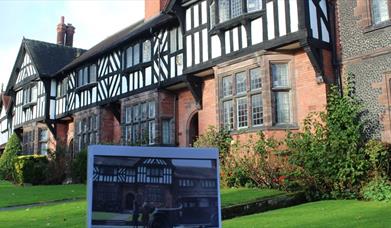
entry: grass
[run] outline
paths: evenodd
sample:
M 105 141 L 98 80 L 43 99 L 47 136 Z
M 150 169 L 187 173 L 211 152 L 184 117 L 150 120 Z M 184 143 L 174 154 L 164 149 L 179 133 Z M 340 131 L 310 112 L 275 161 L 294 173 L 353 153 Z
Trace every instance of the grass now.
M 329 201 L 322 201 L 300 205 L 298 206 L 271 211 L 264 213 L 246 216 L 224 221 L 223 228 L 238 227 L 295 227 L 369 227 L 373 228 L 380 227 L 391 227 L 391 202 L 367 202 L 351 200 L 331 200 Z
M 332 201 L 322 201 L 313 203 L 309 203 L 298 206 L 242 217 L 224 221 L 223 228 L 238 227 L 335 227 L 391 227 L 391 203 L 377 202 L 366 202 L 350 200 L 336 200 Z M 28 210 L 22 209 L 0 212 L 1 227 L 85 227 L 86 219 L 86 201 L 79 201 L 39 207 L 35 207 Z
M 226 207 L 240 204 L 253 202 L 261 199 L 266 198 L 273 196 L 285 194 L 285 192 L 270 189 L 266 189 L 244 188 L 230 188 L 228 189 L 221 189 L 221 203 L 222 207 Z
M 74 228 L 79 227 L 86 227 L 86 201 L 80 201 L 64 203 L 39 207 L 35 207 L 28 209 L 20 209 L 9 211 L 4 211 L 0 212 L 1 227 L 27 227 L 31 228 L 40 227 L 70 227 Z
M 0 207 L 14 206 L 21 205 L 37 203 L 46 202 L 57 200 L 69 199 L 78 198 L 85 198 L 86 194 L 86 186 L 81 184 L 73 185 L 51 185 L 43 186 L 45 185 L 37 186 L 16 186 L 8 182 L 4 181 L 0 181 Z

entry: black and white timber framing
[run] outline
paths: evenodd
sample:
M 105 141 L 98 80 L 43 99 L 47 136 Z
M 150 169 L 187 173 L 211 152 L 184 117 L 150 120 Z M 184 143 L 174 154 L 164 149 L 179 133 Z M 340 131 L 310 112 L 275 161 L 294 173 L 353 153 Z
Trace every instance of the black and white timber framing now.
M 322 49 L 331 50 L 329 3 L 325 0 L 259 0 L 262 5 L 257 11 L 247 12 L 244 6 L 241 15 L 219 23 L 219 0 L 171 0 L 160 15 L 145 22 L 139 22 L 103 41 L 52 75 L 46 84 L 50 92 L 46 91 L 50 95 L 47 100 L 49 104 L 47 117 L 52 121 L 63 118 L 81 110 L 96 106 L 109 104 L 137 93 L 183 82 L 192 85 L 189 81 L 197 73 L 208 70 L 217 64 L 261 50 L 276 50 L 292 46 L 305 49 L 319 77 L 323 77 L 323 59 L 320 53 Z M 23 95 L 22 87 L 15 86 L 16 100 L 14 110 L 13 125 L 21 125 L 27 121 L 45 117 L 45 92 L 42 82 L 36 81 L 37 95 L 37 101 L 27 107 L 22 105 Z M 27 61 L 29 55 L 25 56 L 26 62 L 20 72 L 20 81 L 25 77 L 33 77 L 35 71 L 33 65 Z M 247 0 L 242 0 L 242 5 L 247 6 Z

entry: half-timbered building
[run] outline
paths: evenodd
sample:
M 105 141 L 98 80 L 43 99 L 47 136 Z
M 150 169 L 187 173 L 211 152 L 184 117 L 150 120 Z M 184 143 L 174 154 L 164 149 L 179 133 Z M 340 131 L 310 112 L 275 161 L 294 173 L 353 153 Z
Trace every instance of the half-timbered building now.
M 267 133 L 282 133 L 287 129 L 299 129 L 301 121 L 309 112 L 323 110 L 326 104 L 326 94 L 328 85 L 337 81 L 332 68 L 332 59 L 335 54 L 334 43 L 332 4 L 325 0 L 302 1 L 298 0 L 146 0 L 145 18 L 102 41 L 78 57 L 74 55 L 70 59 L 51 58 L 57 67 L 41 82 L 37 80 L 35 89 L 21 85 L 16 72 L 34 72 L 38 76 L 41 70 L 33 56 L 22 48 L 7 91 L 15 91 L 12 125 L 16 131 L 22 126 L 26 126 L 32 119 L 45 122 L 54 138 L 79 151 L 89 144 L 106 143 L 133 145 L 155 145 L 188 146 L 211 125 L 228 128 L 234 135 L 243 135 L 261 130 Z M 27 95 L 30 91 L 37 94 L 37 101 Z M 75 49 L 61 46 L 62 49 L 78 53 Z M 44 111 L 37 112 L 39 105 L 44 105 Z
M 51 91 L 51 79 L 58 70 L 75 58 L 83 53 L 82 49 L 71 48 L 72 42 L 69 40 L 73 38 L 74 27 L 69 24 L 72 31 L 68 38 L 68 45 L 65 45 L 64 39 L 66 26 L 63 20 L 59 25 L 65 26 L 61 33 L 63 37 L 59 36 L 59 44 L 55 44 L 23 38 L 16 61 L 14 66 L 6 89 L 5 94 L 11 97 L 11 108 L 9 108 L 7 114 L 10 127 L 15 132 L 21 137 L 23 154 L 47 154 L 48 149 L 54 149 L 56 143 L 54 131 L 54 123 L 49 119 L 50 101 L 50 94 L 54 94 L 57 90 Z

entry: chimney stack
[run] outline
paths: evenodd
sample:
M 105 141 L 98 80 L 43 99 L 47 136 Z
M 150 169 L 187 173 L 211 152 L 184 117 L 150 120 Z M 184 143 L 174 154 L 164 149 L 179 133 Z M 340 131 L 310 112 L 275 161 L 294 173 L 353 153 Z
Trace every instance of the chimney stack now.
M 59 24 L 57 26 L 57 44 L 62 45 L 66 44 L 65 43 L 65 40 L 66 26 L 64 23 L 64 16 L 61 16 L 61 20 Z
M 75 27 L 68 23 L 66 27 L 66 40 L 65 45 L 71 47 L 73 46 L 73 36 L 75 32 Z
M 165 7 L 168 4 L 169 0 L 144 0 L 145 2 L 145 15 L 144 19 L 147 20 L 159 14 Z
M 68 23 L 66 26 L 64 19 L 64 16 L 61 16 L 61 18 L 60 22 L 57 26 L 57 44 L 72 47 L 73 45 L 73 38 L 75 31 L 75 27 L 71 24 Z

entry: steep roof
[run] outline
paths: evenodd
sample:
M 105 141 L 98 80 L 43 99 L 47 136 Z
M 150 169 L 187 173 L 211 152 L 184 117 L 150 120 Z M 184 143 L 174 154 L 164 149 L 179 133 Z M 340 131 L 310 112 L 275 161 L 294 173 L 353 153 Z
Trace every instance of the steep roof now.
M 132 39 L 134 39 L 138 36 L 144 33 L 149 33 L 151 29 L 155 27 L 163 24 L 174 18 L 173 16 L 162 13 L 146 21 L 142 20 L 139 21 L 110 36 L 91 48 L 79 57 L 77 58 L 56 73 L 59 73 L 70 70 L 75 67 L 85 62 L 89 61 L 113 50 Z
M 40 75 L 45 76 L 52 76 L 60 69 L 79 56 L 86 51 L 84 49 L 74 48 L 62 45 L 59 45 L 51 43 L 40 41 L 28 39 L 24 39 L 23 41 L 28 52 Z
M 79 56 L 87 50 L 76 48 L 35 40 L 23 38 L 18 55 L 16 60 L 7 85 L 6 90 L 6 95 L 15 84 L 17 79 L 17 68 L 22 64 L 25 53 L 28 53 L 37 71 L 41 77 L 50 77 L 54 76 L 56 72 L 74 59 Z

